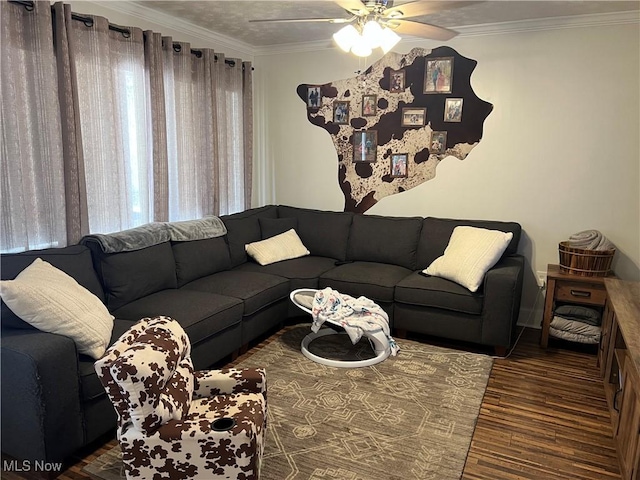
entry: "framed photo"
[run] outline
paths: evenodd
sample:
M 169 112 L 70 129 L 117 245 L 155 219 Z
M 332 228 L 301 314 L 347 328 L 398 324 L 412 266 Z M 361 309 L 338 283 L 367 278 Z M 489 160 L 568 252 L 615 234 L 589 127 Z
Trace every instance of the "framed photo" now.
M 335 101 L 333 107 L 333 121 L 335 124 L 344 125 L 348 124 L 349 120 L 349 107 L 350 101 Z
M 392 154 L 390 161 L 390 177 L 395 178 L 404 178 L 408 177 L 408 154 L 404 153 L 400 154 Z
M 377 95 L 372 94 L 370 95 L 363 95 L 362 100 L 362 109 L 361 116 L 375 116 L 377 113 Z
M 462 114 L 463 102 L 463 98 L 447 98 L 445 102 L 444 122 L 461 122 Z
M 426 63 L 424 83 L 424 93 L 431 94 L 452 93 L 453 63 L 455 58 L 451 57 L 443 57 L 441 58 L 427 59 Z
M 402 112 L 401 122 L 401 126 L 406 127 L 419 127 L 425 125 L 426 117 L 426 113 L 427 109 L 425 108 L 403 107 Z
M 390 86 L 389 91 L 392 93 L 404 92 L 405 88 L 405 70 L 390 70 Z
M 307 108 L 319 108 L 321 103 L 321 90 L 319 86 L 309 86 L 307 93 Z
M 364 131 L 358 131 L 354 132 L 354 162 L 375 162 L 377 155 L 377 131 L 373 130 L 368 130 Z
M 431 137 L 429 145 L 429 150 L 430 154 L 440 154 L 445 152 L 446 148 L 446 144 L 447 132 L 445 131 L 434 131 L 431 133 Z

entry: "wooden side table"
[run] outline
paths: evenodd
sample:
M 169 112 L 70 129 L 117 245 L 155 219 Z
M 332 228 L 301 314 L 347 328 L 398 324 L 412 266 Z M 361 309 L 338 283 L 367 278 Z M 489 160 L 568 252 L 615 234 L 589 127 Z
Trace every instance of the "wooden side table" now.
M 605 277 L 587 277 L 576 275 L 561 273 L 559 265 L 553 264 L 547 265 L 547 287 L 542 325 L 541 346 L 545 349 L 548 345 L 548 341 L 550 324 L 552 320 L 556 302 L 564 302 L 572 304 L 595 306 L 600 307 L 604 307 L 606 302 L 607 294 L 604 283 L 604 278 L 616 278 L 612 275 Z

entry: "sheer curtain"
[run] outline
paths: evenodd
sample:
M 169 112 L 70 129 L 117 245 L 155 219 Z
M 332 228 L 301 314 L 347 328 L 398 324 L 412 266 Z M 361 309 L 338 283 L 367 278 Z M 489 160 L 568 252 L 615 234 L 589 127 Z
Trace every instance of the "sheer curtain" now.
M 115 232 L 152 221 L 182 220 L 234 212 L 250 207 L 252 145 L 251 136 L 251 64 L 228 59 L 210 49 L 192 50 L 188 43 L 176 43 L 158 33 L 137 28 L 114 26 L 102 17 L 72 13 L 69 5 L 61 3 L 33 2 L 33 8 L 2 1 L 2 158 L 0 180 L 2 191 L 2 225 L 0 252 L 76 243 L 84 234 Z
M 227 63 L 223 55 L 219 55 L 216 65 L 216 81 L 214 86 L 216 94 L 216 100 L 215 117 L 216 121 L 219 159 L 221 158 L 218 179 L 220 210 L 231 213 L 244 209 L 244 192 L 243 188 L 245 176 L 244 150 L 243 93 L 243 77 L 242 64 L 238 64 L 236 60 L 231 60 Z
M 250 197 L 245 190 L 245 180 L 251 169 L 251 154 L 244 142 L 246 118 L 251 119 L 250 111 L 245 113 L 246 92 L 244 68 L 252 69 L 249 63 L 246 67 L 239 60 L 228 60 L 221 54 L 216 54 L 211 49 L 192 50 L 188 43 L 172 42 L 171 37 L 164 37 L 163 44 L 165 99 L 167 123 L 169 178 L 169 220 L 179 220 L 211 214 L 226 214 L 243 210 L 250 205 Z M 249 180 L 248 189 L 252 186 Z
M 0 5 L 1 59 L 1 131 L 0 185 L 2 198 L 0 240 L 3 251 L 18 251 L 28 249 L 61 246 L 67 244 L 64 184 L 62 139 L 58 104 L 56 68 L 51 27 L 51 11 L 48 2 L 34 2 L 33 11 L 28 11 L 24 7 L 2 1 Z
M 66 23 L 66 32 L 70 45 L 70 59 L 77 97 L 82 144 L 82 152 L 89 232 L 113 232 L 133 227 L 153 220 L 152 157 L 150 130 L 148 85 L 145 73 L 144 41 L 142 30 L 135 28 L 113 30 L 106 19 L 101 17 L 87 17 L 87 22 L 76 20 Z

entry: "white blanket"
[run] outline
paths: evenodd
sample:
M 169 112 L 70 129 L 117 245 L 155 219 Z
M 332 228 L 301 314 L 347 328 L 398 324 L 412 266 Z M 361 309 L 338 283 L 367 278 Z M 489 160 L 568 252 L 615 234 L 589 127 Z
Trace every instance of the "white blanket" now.
M 322 290 L 318 290 L 314 296 L 312 311 L 313 322 L 311 328 L 313 332 L 317 332 L 325 321 L 342 326 L 349 336 L 354 345 L 361 339 L 364 332 L 383 332 L 388 340 L 392 355 L 396 355 L 399 349 L 395 341 L 390 335 L 388 316 L 384 310 L 370 299 L 362 296 L 356 299 L 328 287 Z

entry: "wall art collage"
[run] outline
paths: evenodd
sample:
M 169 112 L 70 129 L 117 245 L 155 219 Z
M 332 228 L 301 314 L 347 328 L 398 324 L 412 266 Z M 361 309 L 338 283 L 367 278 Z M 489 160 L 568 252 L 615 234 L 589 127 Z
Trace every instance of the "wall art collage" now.
M 297 95 L 306 102 L 307 118 L 311 123 L 324 129 L 331 135 L 338 157 L 338 173 L 339 183 L 345 197 L 345 211 L 364 212 L 382 198 L 413 188 L 435 177 L 435 168 L 444 157 L 451 156 L 463 160 L 482 137 L 483 123 L 494 106 L 476 97 L 470 85 L 470 76 L 477 62 L 462 56 L 449 47 L 440 47 L 431 51 L 415 48 L 405 55 L 390 52 L 362 73 L 352 78 L 321 85 L 303 84 L 298 86 Z

